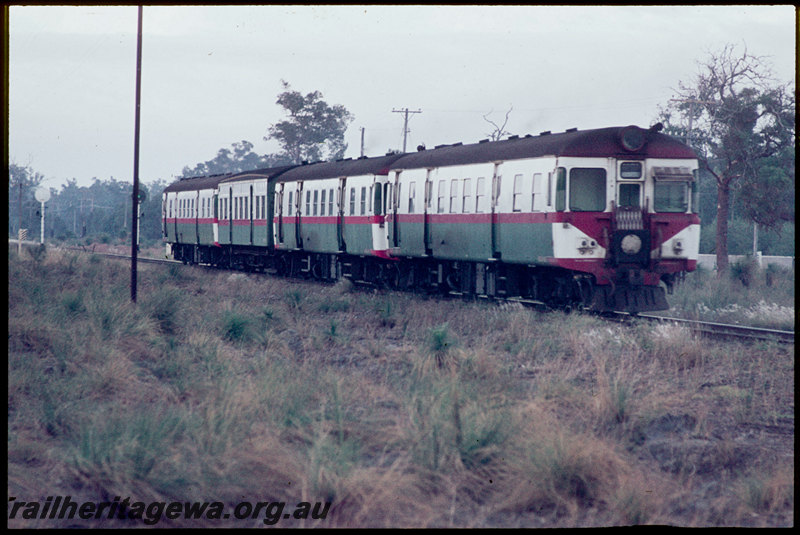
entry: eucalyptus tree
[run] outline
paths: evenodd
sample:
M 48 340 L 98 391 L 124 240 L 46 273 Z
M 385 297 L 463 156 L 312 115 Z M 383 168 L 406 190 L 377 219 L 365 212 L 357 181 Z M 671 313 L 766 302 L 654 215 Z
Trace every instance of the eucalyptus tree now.
M 304 95 L 298 91 L 292 90 L 289 83 L 282 81 L 284 91 L 278 95 L 277 104 L 284 108 L 287 118 L 270 126 L 265 140 L 275 139 L 280 144 L 285 154 L 291 162 L 296 164 L 306 161 L 332 160 L 342 158 L 347 148 L 344 137 L 348 124 L 355 118 L 343 105 L 330 105 L 322 99 L 323 95 L 318 91 L 311 92 Z
M 749 219 L 772 228 L 794 218 L 794 148 L 795 98 L 792 83 L 780 83 L 773 76 L 767 58 L 752 55 L 745 49 L 740 53 L 729 43 L 721 51 L 709 53 L 707 58 L 698 62 L 698 72 L 692 80 L 679 83 L 676 96 L 661 111 L 661 121 L 665 124 L 667 132 L 684 138 L 695 148 L 702 167 L 714 178 L 717 188 L 716 246 L 717 264 L 720 275 L 728 268 L 728 227 L 732 190 L 742 189 L 741 202 Z

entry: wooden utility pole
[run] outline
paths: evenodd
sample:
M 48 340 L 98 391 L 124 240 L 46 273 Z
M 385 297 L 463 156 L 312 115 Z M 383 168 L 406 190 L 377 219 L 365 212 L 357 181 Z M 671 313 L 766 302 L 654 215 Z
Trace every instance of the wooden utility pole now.
M 412 111 L 407 108 L 399 110 L 392 110 L 392 112 L 397 113 L 404 113 L 404 127 L 403 148 L 403 152 L 406 153 L 407 134 L 409 133 L 408 126 L 408 119 L 409 113 L 421 113 L 421 110 Z
M 137 284 L 138 228 L 138 210 L 139 184 L 139 145 L 140 123 L 140 104 L 141 70 L 142 30 L 142 23 L 143 7 L 138 5 L 138 19 L 137 42 L 136 65 L 135 111 L 134 159 L 132 205 L 132 229 L 131 252 L 131 281 L 130 285 L 131 299 L 135 304 L 137 296 Z

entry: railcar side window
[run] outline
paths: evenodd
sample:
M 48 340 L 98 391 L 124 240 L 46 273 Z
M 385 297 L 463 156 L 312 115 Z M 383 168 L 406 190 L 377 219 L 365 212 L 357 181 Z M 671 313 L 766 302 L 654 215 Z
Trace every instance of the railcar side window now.
M 485 177 L 478 177 L 476 180 L 476 213 L 482 213 L 483 211 L 482 200 L 485 195 Z
M 570 181 L 570 210 L 575 211 L 604 211 L 606 207 L 606 170 L 601 168 L 572 168 L 569 173 Z
M 437 213 L 444 213 L 444 200 L 446 188 L 446 182 L 443 180 L 439 182 L 438 190 L 437 205 Z
M 537 196 L 541 195 L 542 179 L 542 173 L 535 173 L 533 176 L 533 180 L 531 202 L 531 211 L 537 211 L 535 201 Z
M 361 190 L 360 212 L 360 215 L 365 215 L 366 213 L 366 187 L 362 187 Z
M 497 206 L 501 193 L 502 175 L 496 175 L 493 181 L 492 203 L 492 207 Z
M 387 198 L 387 202 L 392 202 L 392 210 L 395 211 L 399 208 L 400 202 L 401 197 L 402 199 L 402 184 L 398 183 L 396 189 L 393 193 L 394 197 L 391 196 Z
M 355 188 L 350 188 L 350 204 L 349 215 L 355 215 Z
M 288 197 L 288 206 L 287 215 L 291 216 L 292 215 L 293 205 L 293 192 L 289 190 Z
M 457 213 L 457 201 L 458 183 L 458 179 L 452 179 L 451 182 L 450 194 L 450 198 L 449 213 Z
M 566 169 L 562 167 L 558 167 L 556 174 L 556 179 L 555 210 L 562 213 L 566 208 Z
M 682 213 L 687 211 L 688 207 L 688 184 L 685 182 L 672 182 L 656 181 L 654 187 L 654 208 L 656 212 L 663 212 Z
M 464 178 L 463 181 L 463 188 L 462 213 L 470 213 L 472 208 L 471 182 L 471 178 Z
M 329 215 L 334 215 L 334 192 L 333 188 L 330 188 L 329 191 L 328 212 Z
M 325 216 L 327 191 L 322 189 L 321 193 L 320 212 L 320 216 Z
M 409 214 L 414 213 L 415 209 L 415 200 L 416 182 L 410 182 L 409 185 L 408 211 Z
M 373 185 L 374 189 L 373 200 L 372 204 L 373 206 L 373 215 L 383 215 L 383 209 L 382 188 L 380 184 L 375 184 L 377 185 Z
M 427 210 L 430 210 L 432 201 L 432 182 L 427 180 L 424 184 L 424 204 Z
M 516 174 L 514 178 L 513 189 L 513 200 L 512 211 L 516 212 L 520 212 L 522 209 L 522 192 L 523 186 L 522 182 L 523 174 Z

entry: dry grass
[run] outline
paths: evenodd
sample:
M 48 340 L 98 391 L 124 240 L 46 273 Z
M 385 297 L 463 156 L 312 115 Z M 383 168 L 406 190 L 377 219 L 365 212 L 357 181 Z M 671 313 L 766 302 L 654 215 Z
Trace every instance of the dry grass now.
M 684 526 L 787 526 L 793 524 L 794 364 L 793 347 L 709 342 L 674 326 L 618 327 L 583 315 L 541 314 L 515 307 L 358 290 L 343 283 L 329 286 L 194 268 L 141 265 L 138 305 L 128 303 L 128 271 L 118 263 L 51 251 L 41 259 L 9 253 L 8 493 L 25 502 L 59 494 L 97 502 L 125 495 L 141 501 L 221 501 L 230 511 L 239 501 L 331 502 L 325 520 L 280 519 L 278 526 L 319 527 L 557 527 L 665 524 Z M 61 521 L 21 519 L 9 519 L 11 527 L 119 527 L 139 524 L 117 520 Z M 210 527 L 257 527 L 265 522 L 256 520 L 162 520 L 159 526 Z
M 719 278 L 714 273 L 701 269 L 687 275 L 686 280 L 676 287 L 674 295 L 667 297 L 672 307 L 665 315 L 725 323 L 741 324 L 757 327 L 787 330 L 794 330 L 795 317 L 794 271 L 773 267 L 762 269 L 752 266 L 748 272 L 747 285 L 742 284 L 741 269 L 732 269 L 729 275 Z

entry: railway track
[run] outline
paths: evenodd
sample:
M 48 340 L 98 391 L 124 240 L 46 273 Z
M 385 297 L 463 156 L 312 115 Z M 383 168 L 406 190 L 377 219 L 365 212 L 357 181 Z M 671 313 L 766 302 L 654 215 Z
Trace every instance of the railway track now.
M 684 325 L 700 335 L 721 338 L 737 339 L 759 341 L 770 341 L 782 343 L 794 343 L 795 331 L 789 331 L 754 327 L 732 324 L 725 324 L 680 318 L 641 314 L 634 316 L 628 314 L 620 313 L 615 317 L 609 318 L 618 321 L 645 321 L 659 323 L 670 323 Z
M 660 323 L 672 323 L 686 326 L 694 332 L 708 337 L 758 341 L 769 341 L 781 343 L 794 343 L 795 331 L 790 331 L 753 327 L 731 324 L 727 324 L 653 315 L 649 314 L 609 313 L 598 316 L 606 320 L 627 323 L 642 321 Z M 542 302 L 518 298 L 508 298 L 506 299 L 495 299 L 511 303 L 518 303 L 523 307 L 541 310 L 553 310 Z M 143 263 L 166 264 L 183 264 L 175 260 L 151 258 L 138 256 L 136 260 Z M 79 248 L 71 249 L 123 260 L 130 260 L 130 255 L 102 252 L 95 252 Z M 450 297 L 464 297 L 460 292 L 450 292 Z

